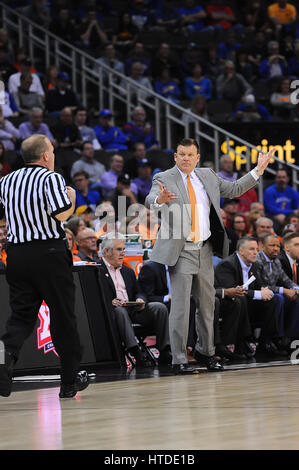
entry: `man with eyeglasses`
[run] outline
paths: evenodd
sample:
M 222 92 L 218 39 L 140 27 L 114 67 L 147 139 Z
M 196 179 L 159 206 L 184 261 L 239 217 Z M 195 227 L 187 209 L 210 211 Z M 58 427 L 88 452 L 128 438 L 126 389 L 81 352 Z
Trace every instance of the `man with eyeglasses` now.
M 97 254 L 97 243 L 95 234 L 94 230 L 90 229 L 91 228 L 86 228 L 78 233 L 76 240 L 78 251 L 77 255 L 82 261 L 99 263 L 99 258 Z
M 126 349 L 136 359 L 136 366 L 147 366 L 148 364 L 145 358 L 139 349 L 132 323 L 139 324 L 154 332 L 156 337 L 156 347 L 160 353 L 158 360 L 159 364 L 169 364 L 171 361 L 167 307 L 162 302 L 147 302 L 147 299 L 143 293 L 139 292 L 138 283 L 134 271 L 122 263 L 125 255 L 125 249 L 124 236 L 116 233 L 108 233 L 101 243 L 102 259 L 99 265 L 99 270 L 100 282 L 103 286 L 103 290 L 105 294 L 108 308 L 117 327 L 120 338 Z M 126 302 L 135 301 L 139 305 L 129 306 Z

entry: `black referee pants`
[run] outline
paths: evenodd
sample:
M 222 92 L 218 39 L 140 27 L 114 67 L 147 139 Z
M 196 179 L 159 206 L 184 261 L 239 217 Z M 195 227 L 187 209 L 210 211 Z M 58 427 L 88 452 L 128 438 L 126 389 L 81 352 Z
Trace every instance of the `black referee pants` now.
M 46 302 L 50 311 L 50 333 L 56 351 L 59 356 L 61 364 L 61 382 L 66 383 L 73 383 L 78 371 L 81 358 L 81 350 L 74 309 L 75 289 L 72 272 L 72 257 L 63 240 L 45 241 L 14 245 L 10 245 L 7 249 L 7 266 L 6 275 L 9 286 L 10 296 L 11 315 L 6 325 L 6 331 L 2 339 L 6 349 L 17 359 L 24 341 L 33 331 L 42 301 Z

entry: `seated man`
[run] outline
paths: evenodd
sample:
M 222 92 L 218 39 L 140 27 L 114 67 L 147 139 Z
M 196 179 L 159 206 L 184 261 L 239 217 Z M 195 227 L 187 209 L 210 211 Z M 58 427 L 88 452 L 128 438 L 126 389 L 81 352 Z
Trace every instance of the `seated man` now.
M 132 190 L 137 197 L 137 199 L 140 204 L 144 204 L 145 198 L 149 194 L 152 184 L 152 169 L 149 160 L 145 158 L 138 162 L 138 177 L 134 178 L 131 183 Z
M 79 107 L 80 103 L 79 99 L 73 90 L 70 86 L 70 78 L 68 74 L 64 72 L 59 72 L 57 79 L 57 83 L 56 87 L 47 91 L 46 96 L 46 108 L 49 113 L 59 114 L 62 109 L 66 107 L 74 108 Z
M 261 328 L 261 333 L 258 342 L 258 351 L 272 356 L 278 354 L 278 350 L 271 339 L 278 337 L 278 333 L 276 309 L 279 302 L 271 290 L 267 287 L 262 287 L 263 285 L 259 279 L 255 262 L 257 258 L 258 250 L 258 245 L 256 240 L 251 237 L 244 237 L 237 242 L 237 251 L 219 263 L 215 269 L 216 284 L 224 289 L 240 287 L 240 293 L 243 297 L 242 287 L 252 275 L 256 278 L 246 289 L 247 293 L 244 297 L 246 301 L 243 305 L 246 305 L 252 329 L 257 328 Z
M 297 292 L 299 293 L 299 285 L 289 278 L 282 268 L 281 263 L 278 257 L 280 253 L 280 241 L 278 236 L 269 234 L 262 239 L 262 250 L 258 253 L 256 265 L 258 274 L 263 284 L 269 286 L 269 289 L 276 294 L 279 294 L 284 306 L 284 313 L 283 318 L 284 322 L 285 337 L 299 339 L 299 300 Z
M 278 258 L 280 261 L 282 268 L 286 274 L 295 284 L 299 285 L 299 235 L 298 231 L 293 233 L 290 233 L 284 236 L 282 240 L 282 244 L 283 248 L 278 256 Z
M 19 131 L 13 124 L 9 119 L 5 119 L 3 115 L 3 109 L 1 105 L 0 106 L 0 140 L 4 146 L 6 150 L 14 150 L 16 146 L 17 141 L 20 139 L 20 135 Z
M 42 122 L 43 120 L 43 113 L 42 109 L 33 107 L 29 114 L 29 120 L 21 123 L 19 127 L 20 137 L 23 140 L 30 136 L 34 134 L 42 134 L 47 136 L 53 145 L 55 141 L 53 136 L 47 124 Z
M 132 115 L 131 121 L 127 122 L 124 126 L 123 130 L 126 136 L 131 147 L 133 147 L 133 144 L 137 142 L 143 142 L 145 145 L 147 150 L 154 150 L 159 148 L 157 140 L 156 141 L 155 131 L 151 123 L 147 120 L 147 116 L 146 112 L 144 108 L 139 106 L 133 110 Z
M 86 109 L 82 107 L 78 107 L 74 112 L 74 123 L 78 128 L 80 133 L 81 139 L 84 142 L 88 141 L 92 142 L 92 143 L 94 150 L 98 150 L 101 149 L 101 145 L 98 141 L 93 128 L 86 125 L 87 119 L 87 113 Z
M 267 215 L 272 216 L 282 225 L 284 224 L 285 218 L 288 214 L 292 214 L 295 210 L 299 208 L 299 193 L 293 188 L 288 184 L 290 179 L 286 169 L 278 169 L 275 176 L 275 183 L 272 185 L 267 187 L 264 192 L 264 200 L 265 210 Z
M 106 194 L 106 200 L 111 202 L 115 212 L 115 220 L 122 220 L 128 213 L 129 206 L 137 203 L 136 195 L 132 192 L 131 181 L 128 174 L 122 174 L 118 176 L 116 188 L 110 191 Z M 124 199 L 121 199 L 121 195 Z
M 93 145 L 91 141 L 86 141 L 82 143 L 81 157 L 79 160 L 75 161 L 71 169 L 71 177 L 73 178 L 75 174 L 79 172 L 79 171 L 83 171 L 87 173 L 89 177 L 89 182 L 94 188 L 98 188 L 100 185 L 101 178 L 105 171 L 105 166 L 94 158 L 94 149 Z
M 103 174 L 101 180 L 100 187 L 101 185 L 101 191 L 104 198 L 109 191 L 116 189 L 118 177 L 122 174 L 124 166 L 124 160 L 122 155 L 117 154 L 113 154 L 110 158 L 110 169 Z
M 32 82 L 32 75 L 29 73 L 22 73 L 20 77 L 20 85 L 14 95 L 15 102 L 19 110 L 20 115 L 26 115 L 35 107 L 43 108 L 43 104 L 41 96 L 36 92 L 30 90 Z
M 138 347 L 132 323 L 137 323 L 154 330 L 156 335 L 156 348 L 160 351 L 159 364 L 171 362 L 168 322 L 168 312 L 166 306 L 160 302 L 149 302 L 145 295 L 139 293 L 138 283 L 133 270 L 123 265 L 123 261 L 125 253 L 125 248 L 124 237 L 120 234 L 116 233 L 114 234 L 108 234 L 103 240 L 101 245 L 102 257 L 99 268 L 102 275 L 100 279 L 101 283 L 105 282 L 104 289 L 106 296 L 107 304 L 111 309 L 111 313 L 117 326 L 121 340 L 126 348 L 136 359 L 136 365 L 145 365 L 145 360 L 142 356 Z M 127 301 L 135 301 L 141 304 L 137 307 L 126 307 Z
M 89 189 L 89 175 L 84 171 L 80 171 L 75 173 L 73 177 L 73 182 L 75 187 L 76 193 L 76 208 L 83 205 L 86 205 L 90 207 L 94 213 L 97 205 L 100 203 L 101 199 L 99 192 L 95 190 Z
M 113 116 L 111 111 L 107 109 L 102 109 L 99 114 L 99 124 L 94 127 L 94 130 L 97 138 L 101 145 L 104 150 L 128 150 L 127 141 L 127 136 L 116 126 L 114 124 L 112 120 Z
M 72 108 L 66 107 L 61 111 L 59 120 L 56 124 L 51 127 L 51 131 L 57 143 L 57 150 L 66 151 L 71 151 L 81 148 L 82 142 L 79 130 L 73 122 Z
M 97 252 L 97 241 L 95 233 L 93 229 L 89 228 L 86 228 L 78 232 L 76 239 L 77 249 L 78 247 L 78 253 L 75 255 L 83 261 L 90 262 L 99 263 L 99 258 Z

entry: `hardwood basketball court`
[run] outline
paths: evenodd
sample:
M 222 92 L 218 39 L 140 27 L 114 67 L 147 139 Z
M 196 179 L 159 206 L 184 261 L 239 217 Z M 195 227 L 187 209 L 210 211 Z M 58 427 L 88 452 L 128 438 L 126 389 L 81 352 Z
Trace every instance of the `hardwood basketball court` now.
M 93 377 L 91 385 L 74 399 L 62 400 L 58 399 L 59 385 L 57 377 L 37 378 L 17 378 L 14 382 L 13 392 L 9 398 L 0 398 L 0 416 L 2 432 L 0 442 L 0 450 L 20 449 L 25 450 L 152 450 L 213 450 L 217 449 L 250 450 L 268 449 L 273 450 L 285 449 L 293 450 L 299 448 L 299 406 L 298 402 L 299 380 L 299 366 L 286 361 L 235 366 L 226 366 L 226 371 L 219 373 L 208 373 L 202 369 L 194 376 L 172 376 L 167 369 L 134 370 L 130 373 L 115 371 L 102 371 Z

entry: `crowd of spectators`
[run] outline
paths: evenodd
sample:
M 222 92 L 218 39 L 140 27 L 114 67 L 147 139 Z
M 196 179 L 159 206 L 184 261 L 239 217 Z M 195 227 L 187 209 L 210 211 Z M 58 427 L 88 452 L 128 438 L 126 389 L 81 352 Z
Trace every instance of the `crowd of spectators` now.
M 299 27 L 295 2 L 256 0 L 251 2 L 216 0 L 210 2 L 190 0 L 179 2 L 168 0 L 130 0 L 123 11 L 115 10 L 110 0 L 93 0 L 81 1 L 53 0 L 48 2 L 15 0 L 9 4 L 56 35 L 96 57 L 95 74 L 102 63 L 173 102 L 182 104 L 196 115 L 211 119 L 209 108 L 210 101 L 225 100 L 232 106 L 229 121 L 249 121 L 298 120 L 296 105 L 291 102 L 291 81 L 299 78 Z M 124 197 L 126 210 L 134 203 L 143 204 L 150 189 L 153 175 L 160 170 L 160 162 L 155 161 L 154 152 L 161 149 L 155 133 L 155 123 L 149 122 L 146 110 L 141 106 L 136 106 L 127 122 L 115 123 L 115 110 L 103 106 L 94 117 L 82 106 L 81 99 L 72 88 L 70 74 L 54 65 L 45 70 L 37 70 L 27 56 L 25 49 L 17 47 L 4 28 L 0 29 L 0 75 L 6 86 L 5 101 L 0 107 L 0 178 L 22 164 L 20 158 L 13 161 L 7 157 L 10 151 L 18 153 L 22 140 L 35 133 L 46 134 L 55 147 L 58 168 L 76 189 L 76 212 L 66 225 L 67 233 L 74 260 L 99 262 L 98 249 L 101 236 L 112 230 L 127 231 L 131 218 L 119 219 L 119 195 Z M 274 182 L 265 189 L 263 203 L 259 203 L 257 191 L 252 189 L 238 199 L 222 201 L 222 217 L 230 242 L 230 256 L 244 248 L 240 240 L 248 236 L 257 241 L 259 250 L 257 261 L 261 272 L 265 259 L 275 259 L 285 252 L 298 263 L 299 253 L 288 238 L 289 233 L 299 234 L 299 193 L 290 186 L 290 178 L 286 170 L 278 169 Z M 299 281 L 291 274 L 293 284 L 287 282 L 285 277 L 279 276 L 272 292 L 280 296 L 280 306 L 285 298 L 293 300 L 293 288 Z M 220 161 L 219 176 L 234 182 L 239 176 L 229 155 L 223 155 Z M 152 34 L 169 33 L 169 42 L 164 41 L 156 48 L 150 47 L 142 42 L 142 34 L 148 32 Z M 143 228 L 142 240 L 152 239 L 154 244 L 159 223 L 152 233 L 151 214 L 147 212 L 148 221 Z M 0 230 L 0 268 L 6 265 L 5 242 L 5 229 Z M 171 44 L 171 35 L 184 38 L 183 52 Z M 115 78 L 124 93 L 136 93 L 134 86 L 127 87 L 121 78 Z M 102 222 L 101 216 L 115 213 L 114 223 Z M 279 246 L 277 253 L 267 246 L 271 240 L 270 234 Z M 106 28 L 106 18 L 117 20 L 112 31 Z M 222 260 L 214 258 L 215 269 L 223 267 Z M 224 294 L 230 299 L 237 295 L 236 291 L 228 291 Z M 219 346 L 218 352 L 231 357 L 229 351 Z M 133 229 L 141 234 L 141 224 L 135 224 Z M 221 286 L 218 282 L 217 288 L 228 289 L 236 286 Z M 290 307 L 290 300 L 285 300 L 286 308 Z M 262 100 L 257 91 L 263 89 Z M 266 276 L 264 285 L 270 285 Z M 144 90 L 143 99 L 148 96 Z

